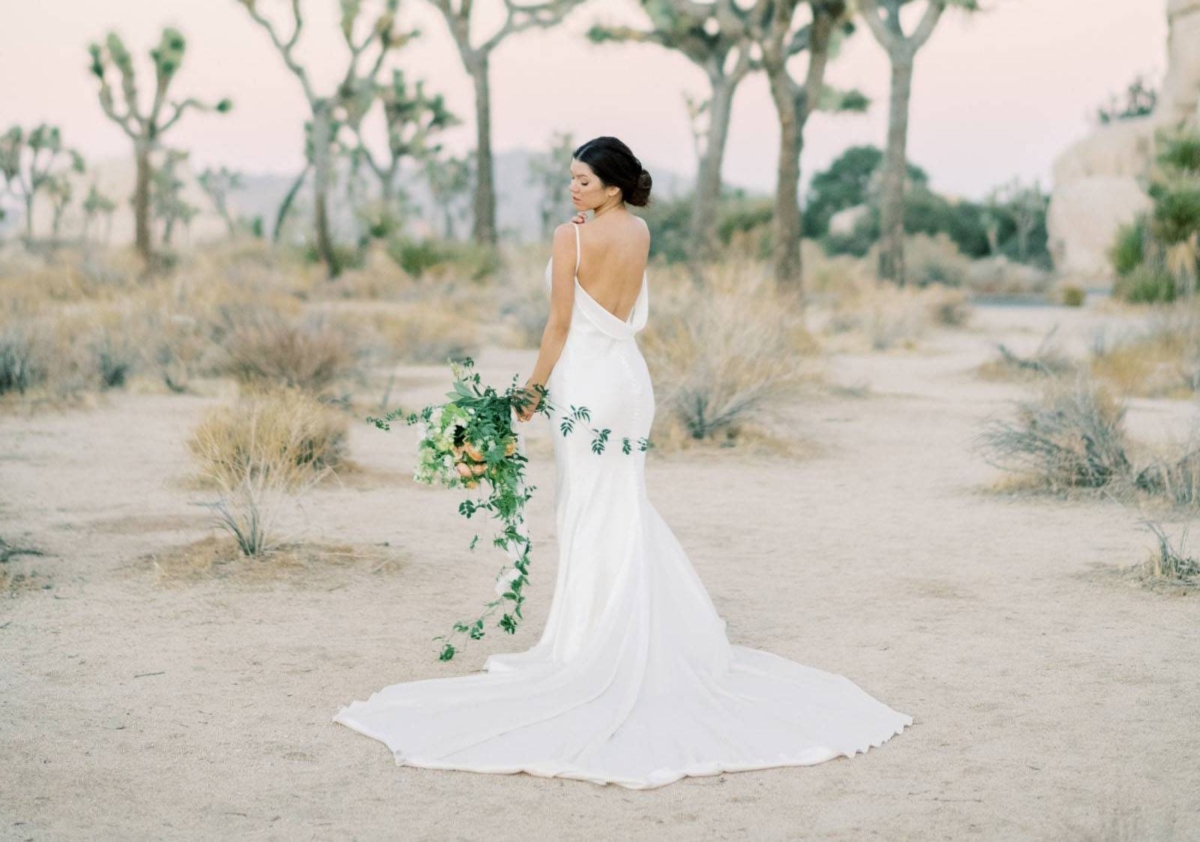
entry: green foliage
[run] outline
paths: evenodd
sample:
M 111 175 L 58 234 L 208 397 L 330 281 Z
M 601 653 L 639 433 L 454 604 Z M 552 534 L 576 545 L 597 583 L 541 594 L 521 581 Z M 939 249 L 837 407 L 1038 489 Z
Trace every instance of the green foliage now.
M 810 237 L 821 237 L 828 233 L 829 221 L 838 211 L 865 204 L 872 200 L 878 191 L 877 183 L 883 160 L 883 152 L 875 145 L 850 147 L 825 170 L 815 173 L 810 184 L 804 214 L 804 234 Z M 908 177 L 913 187 L 926 187 L 929 181 L 924 170 L 909 163 Z
M 1162 186 L 1150 192 L 1156 203 L 1151 215 L 1153 236 L 1167 247 L 1187 240 L 1200 230 L 1200 187 L 1188 184 Z
M 1109 251 L 1109 259 L 1117 274 L 1122 277 L 1127 276 L 1143 263 L 1145 244 L 1147 233 L 1145 216 L 1140 215 L 1131 223 L 1120 227 L 1115 240 Z
M 1119 230 L 1109 251 L 1110 262 L 1119 277 L 1112 294 L 1134 302 L 1172 301 L 1179 294 L 1200 289 L 1200 132 L 1159 132 L 1157 139 L 1157 165 L 1150 175 L 1146 189 L 1154 203 L 1152 209 Z
M 1176 280 L 1164 269 L 1151 263 L 1143 263 L 1116 280 L 1112 292 L 1113 297 L 1136 303 L 1168 303 L 1176 299 Z
M 639 210 L 639 214 L 646 221 L 651 233 L 650 259 L 660 255 L 666 262 L 671 263 L 686 261 L 689 257 L 690 231 L 694 195 L 690 194 L 670 199 L 662 198 L 658 199 L 645 208 Z
M 526 457 L 520 451 L 513 425 L 513 415 L 537 400 L 535 413 L 549 416 L 552 411 L 562 413 L 562 435 L 573 433 L 577 424 L 592 431 L 591 451 L 603 454 L 611 429 L 596 430 L 585 423 L 591 418 L 587 407 L 571 405 L 565 412 L 550 401 L 548 389 L 539 385 L 530 390 L 517 386 L 517 375 L 503 394 L 490 386 L 481 387 L 481 376 L 473 371 L 472 357 L 449 361 L 455 378 L 448 403 L 427 406 L 415 413 L 397 409 L 380 418 L 365 418 L 380 429 L 389 430 L 391 421 L 403 418 L 408 425 L 419 424 L 421 433 L 414 480 L 453 488 L 476 488 L 483 484 L 487 495 L 459 502 L 458 513 L 469 519 L 479 512 L 489 512 L 501 529 L 491 543 L 508 554 L 513 567 L 502 569 L 496 580 L 497 599 L 487 602 L 483 613 L 472 622 L 455 621 L 450 634 L 432 638 L 443 641 L 438 660 L 450 661 L 460 648 L 454 645 L 453 636 L 465 634 L 472 641 L 485 637 L 485 621 L 503 606 L 507 608 L 496 625 L 504 632 L 514 635 L 522 617 L 523 593 L 529 574 L 531 542 L 524 529 L 524 509 L 536 486 L 525 486 Z M 645 452 L 652 445 L 648 439 L 640 438 L 638 452 Z M 623 440 L 622 454 L 631 454 L 628 438 Z M 469 547 L 473 552 L 481 536 L 475 534 Z
M 388 241 L 387 253 L 403 270 L 414 277 L 419 277 L 436 269 L 440 271 L 455 270 L 473 280 L 481 280 L 495 274 L 500 269 L 500 256 L 495 249 L 483 244 L 436 238 L 414 240 L 401 236 L 397 236 Z
M 1121 96 L 1111 95 L 1107 103 L 1097 108 L 1097 118 L 1100 123 L 1104 124 L 1142 117 L 1152 113 L 1157 103 L 1157 91 L 1148 85 L 1140 74 L 1128 86 Z

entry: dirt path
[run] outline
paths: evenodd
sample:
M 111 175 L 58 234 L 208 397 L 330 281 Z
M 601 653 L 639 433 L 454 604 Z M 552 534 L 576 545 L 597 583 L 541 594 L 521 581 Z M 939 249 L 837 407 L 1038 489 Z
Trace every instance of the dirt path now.
M 392 682 L 475 671 L 489 652 L 528 647 L 540 632 L 553 580 L 551 431 L 531 430 L 535 565 L 526 622 L 514 639 L 493 632 L 445 665 L 430 639 L 482 603 L 498 558 L 466 551 L 469 533 L 449 494 L 409 483 L 413 433 L 353 428 L 352 455 L 372 470 L 315 492 L 287 525 L 314 543 L 350 546 L 359 557 L 336 557 L 259 577 L 159 582 L 144 556 L 209 535 L 182 443 L 211 399 L 121 394 L 101 409 L 36 419 L 0 418 L 0 536 L 51 554 L 10 561 L 47 575 L 51 587 L 0 601 L 0 839 L 555 840 L 1062 840 L 1072 827 L 1098 832 L 1113 810 L 1143 810 L 1140 839 L 1200 839 L 1200 601 L 1142 591 L 1102 572 L 1142 560 L 1152 543 L 1133 512 L 1113 503 L 1001 497 L 981 490 L 998 475 L 969 450 L 981 418 L 1004 409 L 1022 387 L 978 380 L 970 373 L 999 337 L 1029 350 L 1049 317 L 1070 319 L 1073 341 L 1082 341 L 1095 316 L 1011 309 L 983 311 L 972 331 L 937 334 L 918 352 L 836 357 L 830 375 L 842 384 L 868 386 L 865 396 L 812 399 L 791 409 L 799 432 L 821 452 L 801 462 L 654 455 L 647 472 L 651 497 L 689 552 L 736 641 L 842 674 L 915 720 L 913 727 L 868 754 L 809 767 L 727 774 L 640 793 L 582 782 L 395 767 L 385 747 L 329 721 L 336 708 Z M 1176 427 L 1195 406 L 1143 400 L 1130 413 L 1130 425 L 1150 435 Z M 444 372 L 414 368 L 404 398 L 416 406 L 444 392 Z M 498 350 L 481 358 L 483 376 L 504 384 L 532 355 Z M 1153 835 L 1171 815 L 1176 835 Z

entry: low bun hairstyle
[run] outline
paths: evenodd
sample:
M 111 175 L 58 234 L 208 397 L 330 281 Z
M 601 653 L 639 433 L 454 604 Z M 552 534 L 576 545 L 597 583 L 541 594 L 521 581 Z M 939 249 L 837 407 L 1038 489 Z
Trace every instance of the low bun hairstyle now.
M 631 205 L 643 207 L 649 204 L 652 185 L 652 178 L 626 144 L 614 137 L 602 136 L 593 139 L 579 146 L 573 153 L 574 158 L 588 165 L 604 184 L 618 187 L 621 191 L 623 201 Z

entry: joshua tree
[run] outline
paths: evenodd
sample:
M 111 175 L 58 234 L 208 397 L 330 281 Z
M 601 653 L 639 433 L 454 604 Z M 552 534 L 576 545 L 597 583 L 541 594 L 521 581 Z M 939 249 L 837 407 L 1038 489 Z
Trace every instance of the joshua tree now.
M 405 159 L 423 160 L 440 152 L 443 145 L 433 142 L 434 136 L 448 128 L 462 122 L 445 107 L 443 95 L 429 96 L 424 92 L 424 80 L 418 80 L 414 88 L 410 88 L 402 70 L 396 69 L 393 73 L 390 86 L 379 86 L 375 94 L 382 103 L 387 134 L 388 159 L 386 165 L 378 161 L 364 140 L 362 123 L 367 111 L 353 111 L 348 122 L 355 135 L 358 144 L 352 151 L 356 158 L 364 162 L 379 180 L 382 202 L 385 210 L 391 210 L 399 168 Z
M 863 16 L 875 38 L 888 54 L 891 65 L 891 80 L 888 137 L 884 165 L 881 207 L 881 246 L 879 256 L 879 277 L 904 285 L 905 281 L 904 248 L 904 212 L 907 163 L 907 131 L 912 78 L 916 54 L 932 34 L 946 8 L 953 5 L 972 11 L 979 9 L 976 0 L 922 0 L 926 5 L 922 16 L 911 35 L 906 35 L 901 24 L 901 10 L 915 0 L 858 0 Z
M 49 180 L 46 186 L 46 191 L 51 201 L 53 215 L 52 219 L 51 236 L 53 242 L 58 243 L 63 216 L 73 197 L 73 186 L 68 176 L 62 173 L 57 173 Z
M 799 200 L 800 162 L 807 120 L 816 109 L 862 111 L 867 105 L 866 97 L 856 91 L 837 92 L 826 89 L 824 81 L 827 66 L 839 36 L 850 31 L 845 0 L 758 0 L 747 12 L 747 25 L 761 52 L 761 58 L 752 60 L 752 69 L 763 68 L 768 78 L 768 86 L 780 120 L 780 155 L 778 164 L 774 220 L 773 268 L 775 280 L 781 284 L 799 287 L 802 276 L 800 245 L 802 229 Z M 786 69 L 789 57 L 807 51 L 809 59 L 804 82 L 799 84 Z M 811 12 L 810 21 L 793 30 L 793 21 L 800 6 L 807 6 Z
M 450 157 L 439 160 L 430 159 L 425 162 L 424 170 L 435 207 L 441 209 L 444 222 L 444 235 L 447 240 L 453 238 L 454 234 L 455 205 L 469 193 L 473 180 L 476 155 L 472 152 L 462 157 Z
M 78 152 L 63 146 L 60 129 L 43 123 L 26 134 L 19 126 L 13 126 L 0 139 L 0 174 L 4 179 L 6 192 L 23 201 L 25 211 L 26 237 L 31 243 L 33 236 L 33 215 L 35 198 L 39 192 L 56 193 L 60 198 L 64 189 L 67 194 L 65 201 L 69 201 L 70 186 L 66 182 L 65 173 L 57 166 L 63 162 L 59 156 L 69 161 L 69 170 L 82 174 L 85 168 L 84 160 Z
M 491 138 L 490 76 L 489 69 L 491 52 L 510 36 L 534 27 L 547 28 L 559 24 L 566 15 L 586 0 L 549 0 L 521 5 L 511 0 L 503 0 L 506 14 L 501 28 L 477 47 L 471 44 L 473 0 L 428 0 L 442 13 L 458 48 L 465 68 L 474 83 L 477 140 L 476 151 L 474 214 L 474 239 L 481 244 L 495 245 L 497 241 L 496 206 Z
M 83 239 L 87 239 L 92 222 L 98 215 L 104 215 L 106 222 L 105 242 L 109 240 L 111 233 L 112 216 L 116 208 L 116 201 L 101 193 L 96 185 L 92 184 L 82 206 L 84 214 Z
M 698 169 L 691 221 L 690 252 L 695 263 L 701 264 L 711 258 L 721 186 L 721 174 L 735 92 L 740 83 L 752 69 L 751 54 L 752 42 L 747 33 L 747 13 L 733 0 L 718 0 L 708 4 L 689 0 L 640 0 L 640 5 L 651 21 L 652 29 L 642 30 L 625 27 L 593 26 L 588 33 L 589 38 L 597 43 L 609 40 L 657 44 L 680 53 L 703 71 L 708 78 L 709 96 L 701 101 L 689 100 L 689 111 L 697 127 L 707 114 L 707 126 L 696 130 Z
M 163 164 L 153 171 L 151 196 L 154 215 L 163 222 L 162 244 L 166 246 L 170 246 L 176 222 L 182 222 L 188 228 L 198 209 L 184 200 L 183 195 L 184 182 L 177 173 L 177 167 L 188 159 L 188 152 L 171 149 L 166 151 Z
M 333 178 L 333 163 L 337 138 L 349 109 L 365 111 L 363 100 L 376 90 L 376 80 L 388 55 L 420 34 L 416 29 L 402 33 L 395 28 L 399 0 L 385 0 L 384 9 L 371 23 L 364 36 L 357 37 L 356 32 L 363 10 L 362 0 L 339 0 L 341 12 L 340 31 L 349 51 L 347 67 L 335 89 L 329 94 L 318 93 L 307 69 L 298 62 L 295 52 L 304 24 L 300 0 L 290 0 L 292 33 L 285 38 L 277 27 L 261 13 L 258 0 L 235 0 L 247 10 L 253 20 L 265 29 L 289 70 L 299 80 L 311 112 L 311 118 L 306 127 L 306 166 L 297 179 L 281 207 L 276 227 L 276 238 L 295 195 L 311 170 L 314 176 L 314 207 L 317 251 L 333 278 L 340 274 L 341 268 L 334 249 L 329 222 L 328 196 Z M 373 59 L 365 59 L 373 51 Z M 366 70 L 359 68 L 365 62 Z
M 168 89 L 181 65 L 185 54 L 186 42 L 181 32 L 172 28 L 164 28 L 158 47 L 150 51 L 155 70 L 155 88 L 150 107 L 146 109 L 140 104 L 132 57 L 119 36 L 114 32 L 109 32 L 104 45 L 92 44 L 89 48 L 92 60 L 91 70 L 100 82 L 99 99 L 105 114 L 120 126 L 134 143 L 136 179 L 133 203 L 135 214 L 135 242 L 139 253 L 148 258 L 152 253 L 151 210 L 152 153 L 158 148 L 165 134 L 177 124 L 188 109 L 226 113 L 233 107 L 230 99 L 222 99 L 212 107 L 192 97 L 167 104 Z M 119 108 L 115 101 L 109 71 L 114 65 L 119 74 L 123 101 Z
M 236 228 L 235 223 L 228 206 L 228 198 L 230 191 L 240 188 L 242 184 L 242 177 L 240 173 L 231 170 L 226 167 L 222 167 L 218 170 L 208 167 L 198 176 L 198 182 L 200 186 L 213 202 L 215 208 L 227 225 L 231 237 L 235 235 Z
M 544 154 L 533 157 L 530 162 L 528 183 L 541 189 L 539 208 L 542 236 L 549 237 L 555 220 L 566 204 L 567 184 L 569 180 L 568 165 L 571 154 L 576 145 L 571 133 L 556 133 L 549 150 Z

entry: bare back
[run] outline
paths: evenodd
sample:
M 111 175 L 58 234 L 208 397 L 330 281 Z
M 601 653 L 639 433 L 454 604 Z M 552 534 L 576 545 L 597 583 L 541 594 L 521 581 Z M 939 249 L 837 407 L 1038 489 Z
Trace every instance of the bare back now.
M 640 218 L 628 212 L 620 214 L 610 213 L 578 227 L 577 233 L 580 237 L 580 258 L 577 279 L 580 285 L 589 296 L 616 317 L 624 321 L 630 317 L 641 289 L 648 261 L 650 239 L 649 226 Z

